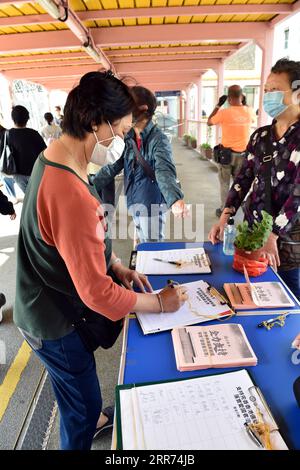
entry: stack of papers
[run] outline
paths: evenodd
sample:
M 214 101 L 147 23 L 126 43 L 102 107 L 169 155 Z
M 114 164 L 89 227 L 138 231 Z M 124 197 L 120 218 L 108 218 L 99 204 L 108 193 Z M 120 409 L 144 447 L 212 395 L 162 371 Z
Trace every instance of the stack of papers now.
M 173 313 L 141 313 L 137 312 L 136 315 L 140 324 L 144 334 L 154 333 L 172 329 L 179 326 L 191 325 L 212 320 L 221 317 L 225 317 L 233 313 L 228 305 L 222 302 L 211 293 L 209 284 L 204 281 L 197 281 L 182 285 L 186 290 L 188 297 L 188 299 L 179 310 Z M 157 293 L 161 291 L 154 291 Z
M 194 450 L 198 449 L 213 450 L 259 450 L 258 445 L 245 429 L 245 423 L 250 425 L 263 417 L 263 423 L 270 426 L 271 449 L 286 450 L 288 449 L 269 410 L 260 392 L 255 386 L 246 370 L 241 370 L 224 374 L 166 382 L 158 382 L 153 384 L 125 385 L 117 387 L 116 405 L 117 413 L 117 448 L 127 450 Z
M 172 336 L 177 368 L 180 371 L 186 371 L 211 368 L 253 366 L 257 364 L 257 359 L 247 338 L 242 326 L 238 324 L 222 324 L 224 325 L 201 326 L 196 326 L 177 328 L 172 331 Z
M 199 247 L 200 248 L 155 251 L 138 251 L 136 261 L 136 269 L 139 273 L 157 275 L 168 274 L 190 274 L 209 273 L 211 272 L 210 263 L 208 256 L 203 248 Z

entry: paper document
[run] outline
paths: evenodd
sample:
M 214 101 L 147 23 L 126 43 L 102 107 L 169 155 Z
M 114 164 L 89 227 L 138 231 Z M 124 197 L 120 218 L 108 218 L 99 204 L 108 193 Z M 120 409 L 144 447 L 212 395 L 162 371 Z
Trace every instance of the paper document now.
M 185 371 L 212 368 L 232 367 L 253 366 L 257 364 L 257 359 L 247 338 L 242 325 L 229 323 L 217 325 L 181 327 L 172 330 L 172 336 L 177 368 L 180 371 Z
M 188 274 L 209 273 L 211 272 L 210 263 L 208 256 L 203 248 L 199 247 L 200 248 L 155 251 L 137 251 L 136 270 L 139 272 L 145 274 L 159 275 L 166 274 Z
M 223 317 L 233 314 L 227 304 L 222 304 L 220 300 L 210 293 L 209 288 L 209 284 L 204 281 L 197 281 L 181 285 L 186 288 L 188 299 L 178 311 L 173 313 L 136 313 L 144 334 L 155 333 L 160 331 L 169 330 L 179 326 L 183 326 L 195 324 L 212 320 L 221 316 Z M 155 291 L 156 293 L 161 291 Z
M 249 425 L 256 422 L 269 426 L 269 435 L 271 448 L 275 450 L 286 450 L 287 448 L 267 405 L 246 370 L 223 374 L 177 381 L 161 382 L 153 384 L 131 385 L 117 387 L 117 419 L 118 449 L 137 450 L 143 449 L 152 450 L 255 450 L 260 450 L 257 444 L 246 431 L 245 422 Z

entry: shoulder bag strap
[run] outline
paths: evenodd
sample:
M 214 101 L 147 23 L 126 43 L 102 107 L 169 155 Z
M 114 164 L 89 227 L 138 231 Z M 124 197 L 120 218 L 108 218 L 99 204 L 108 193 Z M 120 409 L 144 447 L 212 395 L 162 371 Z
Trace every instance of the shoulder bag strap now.
M 142 156 L 140 152 L 134 139 L 133 137 L 131 140 L 133 148 L 136 158 L 137 162 L 141 165 L 146 175 L 154 182 L 156 181 L 155 173 L 153 169 L 149 164 Z M 147 139 L 148 141 L 149 136 L 152 131 L 151 129 Z
M 268 141 L 264 155 L 262 161 L 264 165 L 264 172 L 263 172 L 265 184 L 265 210 L 270 214 L 272 214 L 272 199 L 271 195 L 272 191 L 271 176 L 271 171 L 273 156 L 273 152 L 274 150 L 272 141 Z
M 146 161 L 142 156 L 140 152 L 137 147 L 136 143 L 133 139 L 132 143 L 133 149 L 136 157 L 137 163 L 139 163 L 142 167 L 145 173 L 152 181 L 156 181 L 155 174 L 155 173 L 151 166 Z

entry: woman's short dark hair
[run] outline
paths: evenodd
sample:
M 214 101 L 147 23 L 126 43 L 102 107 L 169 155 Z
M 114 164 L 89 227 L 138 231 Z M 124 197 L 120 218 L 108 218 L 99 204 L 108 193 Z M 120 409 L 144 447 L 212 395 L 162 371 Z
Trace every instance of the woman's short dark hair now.
M 46 120 L 49 125 L 53 122 L 54 118 L 52 114 L 53 113 L 47 112 L 44 115 L 44 119 Z
M 296 90 L 300 88 L 300 61 L 296 61 L 290 60 L 286 58 L 281 58 L 283 59 L 278 60 L 275 65 L 271 68 L 271 72 L 275 74 L 285 73 L 288 75 L 291 88 L 294 90 Z
M 147 105 L 148 107 L 147 111 L 146 111 L 141 112 L 147 117 L 151 119 L 154 114 L 157 106 L 157 101 L 155 95 L 148 89 L 144 87 L 140 86 L 135 86 L 131 88 L 131 89 L 135 102 L 135 104 L 137 108 L 143 105 Z
M 17 105 L 12 108 L 11 116 L 14 123 L 18 126 L 26 126 L 30 116 L 28 111 L 24 106 L 20 105 Z
M 134 101 L 127 85 L 113 75 L 111 71 L 102 72 L 94 71 L 86 74 L 82 77 L 78 85 L 69 93 L 64 110 L 64 116 L 62 126 L 63 132 L 73 137 L 81 139 L 85 137 L 86 133 L 92 132 L 92 126 L 97 125 L 108 121 L 112 123 L 131 113 L 134 107 Z

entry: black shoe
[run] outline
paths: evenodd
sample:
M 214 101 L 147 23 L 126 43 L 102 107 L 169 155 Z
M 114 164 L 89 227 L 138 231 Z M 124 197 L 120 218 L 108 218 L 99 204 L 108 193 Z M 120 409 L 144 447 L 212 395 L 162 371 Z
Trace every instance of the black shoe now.
M 114 417 L 114 407 L 112 406 L 110 406 L 102 410 L 102 412 L 108 419 L 108 421 L 102 426 L 96 429 L 93 439 L 94 439 L 103 433 L 107 430 L 111 429 L 113 427 Z
M 6 301 L 5 295 L 2 293 L 0 293 L 0 308 L 1 308 L 5 305 Z
M 221 216 L 223 211 L 221 210 L 223 209 L 219 208 L 217 209 L 216 209 L 215 213 L 217 217 L 220 217 Z
M 0 293 L 0 322 L 1 322 L 3 317 L 2 312 L 4 304 L 5 306 L 6 300 L 5 295 L 2 293 Z

